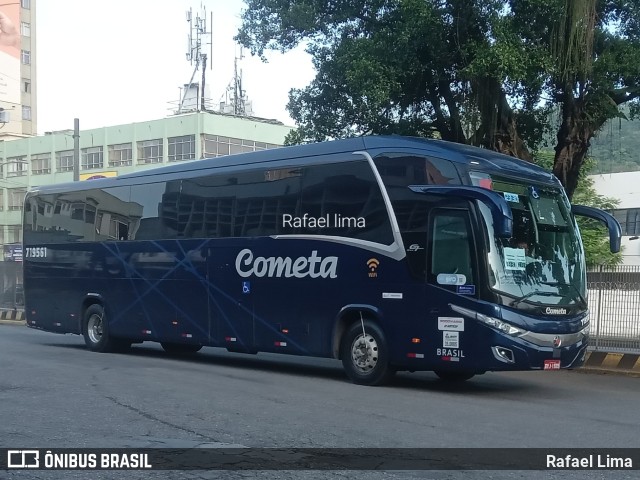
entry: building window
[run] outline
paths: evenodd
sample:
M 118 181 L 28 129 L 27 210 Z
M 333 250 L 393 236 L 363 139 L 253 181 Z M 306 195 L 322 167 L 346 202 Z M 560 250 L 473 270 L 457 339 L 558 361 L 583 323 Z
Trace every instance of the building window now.
M 28 171 L 28 165 L 26 161 L 26 157 L 23 156 L 19 157 L 11 157 L 7 158 L 7 177 L 13 177 L 26 175 Z
M 30 9 L 31 4 L 30 0 L 21 0 L 21 4 L 22 8 L 26 9 Z
M 74 153 L 72 149 L 67 151 L 62 151 L 56 152 L 56 157 L 57 171 L 60 172 L 74 171 Z
M 30 24 L 26 22 L 21 22 L 21 34 L 26 37 L 30 37 L 31 35 L 30 28 Z
M 37 154 L 31 156 L 31 171 L 32 175 L 38 175 L 47 174 L 51 173 L 51 158 L 50 154 L 47 153 L 43 154 Z
M 23 105 L 22 108 L 22 119 L 25 120 L 31 120 L 31 107 L 26 105 Z
M 29 65 L 30 63 L 30 51 L 26 50 L 22 50 L 21 53 L 21 58 L 22 64 Z
M 216 135 L 202 134 L 202 152 L 203 157 L 215 157 L 232 154 L 256 151 L 280 147 L 280 145 L 266 143 L 249 140 L 219 136 Z
M 141 164 L 163 163 L 163 139 L 154 139 L 154 140 L 142 141 L 137 142 L 138 156 L 138 163 Z
M 621 209 L 613 210 L 611 213 L 618 221 L 621 225 L 622 235 L 626 235 L 631 236 L 640 234 L 640 209 Z
M 0 211 L 3 211 L 4 209 L 4 193 L 5 189 L 4 188 L 0 188 Z M 0 231 L 2 231 L 2 227 L 0 225 Z
M 103 150 L 102 145 L 98 147 L 93 147 L 82 149 L 82 155 L 81 166 L 82 170 L 86 170 L 97 169 L 103 168 Z
M 117 144 L 108 146 L 109 166 L 117 167 L 118 166 L 128 166 L 132 165 L 132 143 L 126 143 L 124 144 Z
M 171 137 L 168 138 L 168 159 L 170 162 L 194 159 L 195 157 L 195 135 L 185 135 L 187 136 Z
M 8 235 L 9 243 L 21 243 L 22 241 L 22 230 L 21 225 L 10 225 L 9 227 L 8 225 L 8 229 L 9 237 Z
M 31 93 L 31 82 L 28 80 L 24 80 L 23 85 L 23 89 L 24 93 Z
M 9 210 L 22 210 L 23 206 L 24 199 L 26 194 L 26 188 L 15 188 L 13 189 L 8 189 L 9 199 Z

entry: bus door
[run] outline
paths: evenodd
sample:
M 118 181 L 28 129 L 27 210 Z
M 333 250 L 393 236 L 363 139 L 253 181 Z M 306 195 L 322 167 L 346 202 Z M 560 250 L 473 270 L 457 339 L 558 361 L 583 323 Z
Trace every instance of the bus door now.
M 242 247 L 230 246 L 217 246 L 208 248 L 207 262 L 208 304 L 210 324 L 210 343 L 234 351 L 250 353 L 255 352 L 252 289 L 252 283 L 250 279 L 243 278 L 238 275 L 235 264 L 236 258 Z
M 427 249 L 427 299 L 428 303 L 427 314 L 432 336 L 435 340 L 431 347 L 430 356 L 436 370 L 465 369 L 474 370 L 475 361 L 472 354 L 475 324 L 452 311 L 449 304 L 466 304 L 465 298 L 477 298 L 478 292 L 477 280 L 478 276 L 473 239 L 472 221 L 467 202 L 459 202 L 461 208 L 434 208 L 430 211 L 429 218 Z

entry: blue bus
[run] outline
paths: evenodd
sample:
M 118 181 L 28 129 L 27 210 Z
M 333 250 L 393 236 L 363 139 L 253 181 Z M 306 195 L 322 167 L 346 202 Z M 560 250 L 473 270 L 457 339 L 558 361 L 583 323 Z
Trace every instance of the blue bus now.
M 24 281 L 27 326 L 52 332 L 83 335 L 89 349 L 99 352 L 119 351 L 145 341 L 158 342 L 169 353 L 193 353 L 205 346 L 222 347 L 237 353 L 270 352 L 341 359 L 348 378 L 359 385 L 383 384 L 396 370 L 433 371 L 444 380 L 464 380 L 488 371 L 551 370 L 581 366 L 587 348 L 589 329 L 584 250 L 574 215 L 596 218 L 608 226 L 612 252 L 620 248 L 620 226 L 608 213 L 584 206 L 571 206 L 558 179 L 537 166 L 487 150 L 441 141 L 402 137 L 369 136 L 192 161 L 110 178 L 35 188 L 26 195 L 24 210 Z

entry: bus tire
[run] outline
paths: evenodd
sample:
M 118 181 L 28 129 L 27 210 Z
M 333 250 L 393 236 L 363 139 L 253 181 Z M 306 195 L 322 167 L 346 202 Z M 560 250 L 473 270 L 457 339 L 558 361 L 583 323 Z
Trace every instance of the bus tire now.
M 381 329 L 372 321 L 364 320 L 364 336 L 362 323 L 354 322 L 348 329 L 343 336 L 340 349 L 342 364 L 347 375 L 355 384 L 372 386 L 386 383 L 395 372 L 389 364 L 389 352 L 388 345 Z
M 177 343 L 161 342 L 161 346 L 166 353 L 178 355 L 183 354 L 194 354 L 201 350 L 202 345 L 192 344 L 181 344 Z
M 97 352 L 104 353 L 115 351 L 122 349 L 126 346 L 126 342 L 121 342 L 110 337 L 108 330 L 108 324 L 103 306 L 99 304 L 93 304 L 88 307 L 84 313 L 82 331 L 85 342 L 89 350 Z
M 470 379 L 475 376 L 475 373 L 469 372 L 462 372 L 448 371 L 438 370 L 433 372 L 443 381 L 450 382 L 462 382 Z

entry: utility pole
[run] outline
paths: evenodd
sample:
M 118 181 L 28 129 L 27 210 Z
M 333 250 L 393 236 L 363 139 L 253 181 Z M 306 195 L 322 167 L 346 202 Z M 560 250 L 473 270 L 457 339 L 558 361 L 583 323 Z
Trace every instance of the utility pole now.
M 206 111 L 205 98 L 205 72 L 206 68 L 207 56 L 208 55 L 204 54 L 202 56 L 202 76 L 200 94 L 201 92 L 201 96 L 200 103 L 201 101 L 200 109 L 202 112 Z
M 74 146 L 73 181 L 79 181 L 80 160 L 79 133 L 79 119 L 74 117 L 74 133 L 73 131 Z

